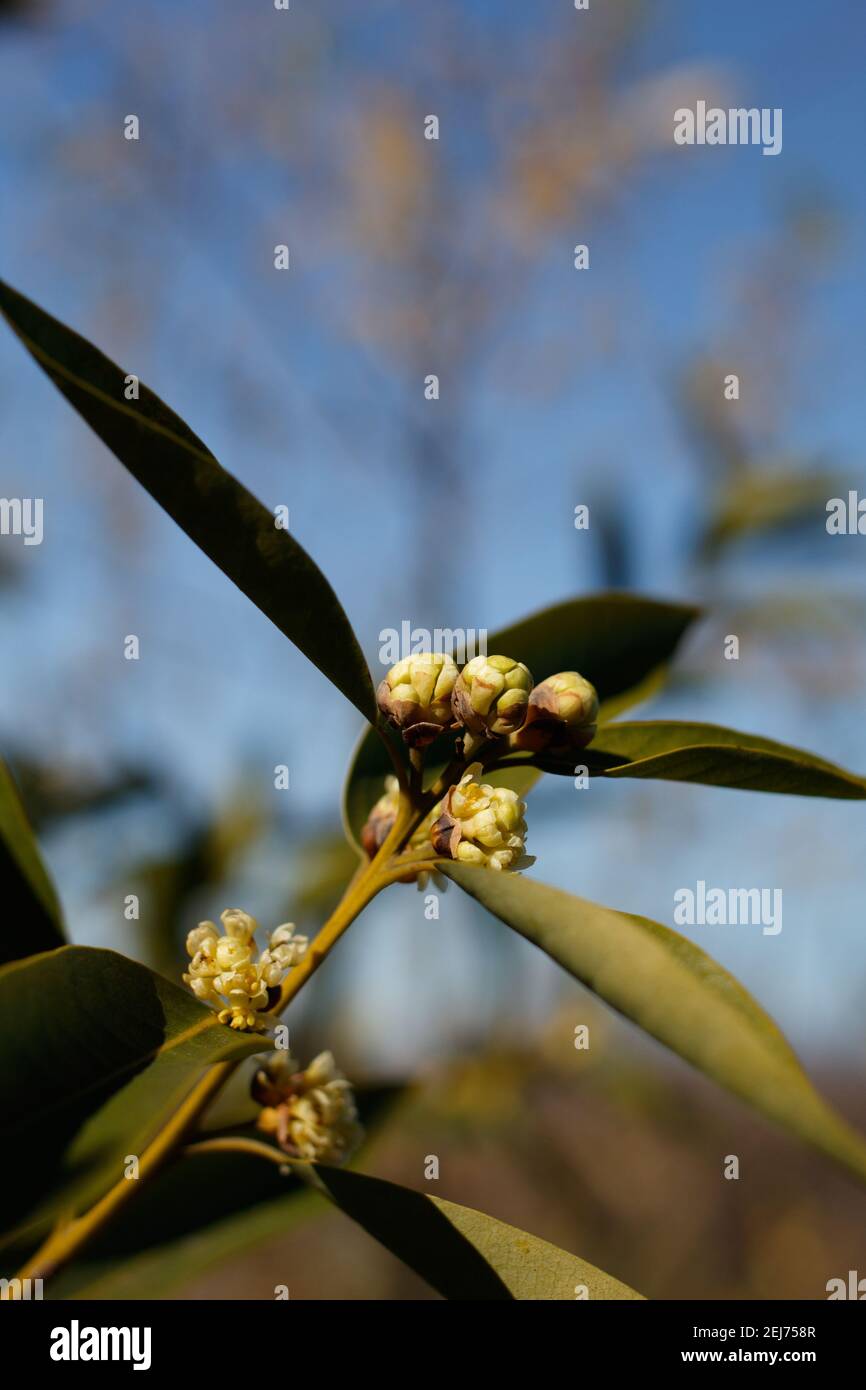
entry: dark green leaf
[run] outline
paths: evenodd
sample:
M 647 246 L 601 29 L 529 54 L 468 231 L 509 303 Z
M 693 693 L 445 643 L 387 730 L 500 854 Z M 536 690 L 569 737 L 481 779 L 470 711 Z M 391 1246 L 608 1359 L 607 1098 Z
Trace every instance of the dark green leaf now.
M 215 1266 L 240 1256 L 260 1242 L 289 1233 L 298 1225 L 323 1214 L 323 1204 L 295 1172 L 247 1152 L 213 1151 L 194 1156 L 181 1154 L 142 1186 L 134 1201 L 122 1207 L 88 1246 L 84 1257 L 49 1279 L 45 1296 L 53 1298 L 166 1298 Z M 356 1097 L 368 1150 L 405 1088 L 397 1084 L 356 1088 Z M 251 1137 L 249 1126 L 259 1109 L 249 1098 L 249 1072 L 241 1066 L 208 1111 L 201 1130 L 213 1139 L 211 1123 L 230 1091 L 236 1091 L 235 1110 L 243 1090 L 248 1098 L 239 1126 L 222 1127 L 223 1135 Z M 0 1259 L 0 1273 L 14 1273 L 32 1251 L 9 1247 Z M 273 1290 L 264 1288 L 260 1296 L 273 1297 Z M 246 1296 L 256 1296 L 251 1287 Z
M 597 769 L 606 777 L 650 778 L 796 795 L 855 799 L 866 799 L 866 779 L 803 750 L 758 736 L 708 724 L 673 721 L 648 721 L 614 724 L 601 728 L 586 757 L 570 757 L 564 770 L 571 776 L 574 762 L 600 760 L 606 765 Z
M 265 1051 L 270 1044 L 263 1036 L 233 1031 L 217 1023 L 216 1015 L 187 992 L 115 952 L 71 946 L 6 966 L 0 973 L 0 1187 L 5 1197 L 2 1228 L 29 1222 L 39 1228 L 61 1201 L 80 1211 L 123 1177 L 125 1156 L 140 1154 L 208 1065 Z M 42 1199 L 38 1211 L 24 1217 L 37 1197 Z
M 603 1300 L 637 1300 L 641 1295 L 588 1263 L 532 1235 L 469 1208 L 352 1171 L 314 1165 L 316 1186 L 342 1211 L 449 1300 L 573 1300 L 579 1296 Z M 315 1194 L 291 1192 L 259 1202 L 210 1223 L 177 1240 L 154 1245 L 123 1261 L 121 1251 L 97 1250 L 99 1257 L 51 1282 L 52 1297 L 133 1299 L 165 1296 L 213 1266 L 244 1253 L 259 1242 L 292 1229 L 315 1214 Z M 208 1185 L 207 1171 L 215 1166 L 222 1186 L 238 1193 L 248 1181 L 256 1182 L 255 1164 L 269 1175 L 268 1182 L 277 1191 L 290 1185 L 270 1164 L 236 1155 L 213 1154 L 183 1161 L 172 1180 L 183 1183 L 192 1203 L 214 1187 Z
M 0 309 L 21 341 L 57 387 L 115 455 L 197 545 L 346 696 L 368 720 L 375 718 L 374 694 L 367 665 L 348 620 L 330 584 L 301 546 L 284 529 L 276 529 L 274 516 L 220 464 L 187 425 L 142 384 L 139 400 L 125 400 L 125 373 L 91 344 L 0 280 Z
M 488 650 L 512 656 L 528 665 L 537 683 L 560 670 L 577 670 L 595 685 L 600 699 L 600 719 L 609 720 L 648 695 L 663 679 L 665 665 L 672 657 L 687 628 L 699 615 L 699 608 L 616 593 L 594 595 L 564 602 L 539 612 L 489 637 Z
M 4 904 L 4 926 L 0 936 L 0 964 L 61 946 L 64 940 L 60 908 L 54 888 L 46 871 L 11 774 L 4 762 L 0 759 L 0 875 Z
M 810 1142 L 866 1180 L 866 1142 L 818 1096 L 778 1027 L 734 978 L 692 942 L 664 926 L 644 918 L 607 909 L 529 879 L 456 864 L 442 865 L 443 872 L 497 917 L 546 952 L 565 969 L 614 1008 L 705 1073 L 799 1137 Z
M 260 1243 L 287 1233 L 322 1213 L 321 1200 L 294 1176 L 282 1176 L 276 1166 L 242 1154 L 212 1154 L 205 1157 L 180 1159 L 147 1183 L 134 1201 L 121 1211 L 87 1251 L 86 1257 L 49 1279 L 45 1291 L 48 1298 L 121 1299 L 161 1299 L 184 1291 L 190 1282 L 223 1263 L 241 1257 Z M 262 1290 L 262 1296 L 273 1296 L 273 1290 Z

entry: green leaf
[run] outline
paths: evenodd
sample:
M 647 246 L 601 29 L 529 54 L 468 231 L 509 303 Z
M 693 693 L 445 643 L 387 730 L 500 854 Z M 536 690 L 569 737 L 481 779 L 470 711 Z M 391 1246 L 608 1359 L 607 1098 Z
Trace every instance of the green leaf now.
M 695 607 L 615 593 L 604 593 L 560 603 L 532 615 L 488 638 L 490 653 L 500 651 L 526 663 L 537 682 L 561 670 L 577 670 L 595 685 L 600 699 L 600 718 L 608 721 L 652 692 L 663 679 L 665 669 L 685 632 L 701 611 Z
M 64 941 L 61 911 L 54 888 L 42 861 L 40 853 L 9 769 L 0 759 L 0 880 L 4 901 L 4 928 L 0 936 L 0 964 L 59 947 Z
M 46 1285 L 46 1296 L 55 1299 L 162 1299 L 183 1291 L 191 1282 L 221 1264 L 243 1256 L 261 1242 L 286 1234 L 322 1213 L 321 1199 L 295 1177 L 283 1177 L 275 1165 L 240 1154 L 211 1154 L 206 1157 L 182 1158 L 155 1175 L 89 1246 L 85 1256 L 51 1278 Z M 262 1296 L 274 1296 L 271 1288 Z M 9 1262 L 10 1270 L 20 1266 Z
M 575 763 L 585 761 L 591 773 L 612 778 L 648 778 L 794 795 L 866 800 L 866 779 L 808 752 L 765 738 L 709 724 L 673 721 L 640 721 L 603 726 L 589 749 L 563 760 L 541 760 L 544 770 L 573 775 Z
M 306 552 L 285 530 L 276 528 L 274 515 L 222 466 L 189 427 L 143 384 L 137 401 L 124 399 L 126 373 L 91 344 L 0 280 L 0 309 L 23 344 L 65 397 L 129 471 L 202 550 L 341 691 L 367 719 L 375 719 L 375 703 L 370 674 L 351 625 L 330 584 Z
M 642 1296 L 604 1272 L 549 1243 L 476 1210 L 353 1171 L 314 1165 L 316 1175 L 334 1203 L 448 1300 L 575 1300 L 577 1286 L 584 1285 L 591 1300 L 636 1300 Z
M 620 594 L 601 594 L 570 600 L 538 612 L 488 637 L 488 652 L 509 655 L 526 662 L 537 682 L 559 671 L 576 669 L 595 684 L 601 701 L 600 718 L 609 720 L 655 691 L 663 681 L 666 667 L 688 627 L 700 613 L 693 607 Z M 364 731 L 350 763 L 344 790 L 344 826 L 356 846 L 373 802 L 382 794 L 384 779 L 392 769 L 380 737 L 372 730 Z M 537 769 L 522 767 L 492 775 L 492 782 L 510 786 L 521 795 L 529 791 L 540 775 Z M 428 751 L 428 766 L 449 761 L 453 747 L 453 736 L 445 734 Z M 399 738 L 394 746 L 402 748 Z
M 60 1203 L 80 1211 L 123 1177 L 125 1157 L 141 1153 L 205 1068 L 215 1062 L 239 1059 L 268 1049 L 268 1039 L 220 1026 L 214 1013 L 185 991 L 113 951 L 69 946 L 4 967 L 0 974 L 0 1189 L 7 1197 L 3 1229 L 15 1221 L 40 1230 Z M 8 1194 L 15 1193 L 13 1209 L 8 1207 Z M 26 1215 L 38 1198 L 40 1207 Z
M 316 1190 L 447 1298 L 457 1300 L 516 1299 L 575 1300 L 577 1286 L 584 1285 L 590 1299 L 635 1300 L 642 1296 L 586 1262 L 534 1236 L 474 1210 L 373 1177 L 320 1165 L 299 1165 L 299 1171 L 311 1174 Z M 75 1266 L 50 1282 L 50 1297 L 138 1299 L 164 1297 L 221 1262 L 242 1255 L 262 1240 L 273 1239 L 322 1212 L 320 1196 L 308 1189 L 299 1191 L 271 1164 L 241 1155 L 208 1154 L 185 1160 L 157 1178 L 150 1192 L 143 1191 L 136 1219 L 137 1241 L 144 1222 L 149 1219 L 163 1232 L 160 1208 L 166 1199 L 174 1207 L 182 1197 L 181 1216 L 202 1206 L 218 1215 L 171 1240 L 158 1239 L 124 1258 L 124 1244 L 133 1207 L 93 1250 L 86 1263 Z M 224 1193 L 239 1195 L 252 1188 L 258 1198 L 241 1209 L 223 1214 Z
M 441 864 L 442 871 L 501 920 L 536 945 L 611 1006 L 710 1077 L 784 1127 L 848 1167 L 862 1179 L 866 1179 L 866 1142 L 818 1096 L 781 1031 L 732 975 L 690 941 L 666 927 L 645 918 L 608 909 L 529 879 L 456 864 Z
M 320 1213 L 313 1192 L 301 1192 L 256 1205 L 251 1209 L 208 1224 L 191 1235 L 150 1248 L 121 1261 L 111 1258 L 73 1267 L 70 1272 L 50 1281 L 48 1292 L 50 1298 L 98 1300 L 145 1300 L 167 1298 L 221 1263 L 242 1257 L 260 1243 L 291 1231 Z M 192 1195 L 192 1200 L 201 1200 L 201 1193 Z

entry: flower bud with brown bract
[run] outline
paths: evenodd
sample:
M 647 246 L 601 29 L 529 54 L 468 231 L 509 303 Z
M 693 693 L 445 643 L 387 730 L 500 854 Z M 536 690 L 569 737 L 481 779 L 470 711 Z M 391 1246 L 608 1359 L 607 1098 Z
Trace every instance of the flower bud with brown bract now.
M 398 729 L 409 747 L 421 748 L 433 741 L 451 721 L 451 695 L 459 673 L 451 655 L 440 653 L 417 653 L 395 664 L 376 690 L 378 707 L 391 724 Z
M 490 737 L 500 737 L 514 732 L 523 725 L 533 681 L 532 675 L 524 664 L 507 657 L 495 655 L 491 656 L 478 656 L 469 661 L 456 681 L 452 697 L 452 708 L 455 717 L 471 734 Z
M 399 807 L 399 785 L 396 777 L 392 775 L 385 778 L 386 791 L 374 805 L 361 832 L 361 844 L 368 857 L 372 860 L 385 841 L 396 820 Z
M 464 863 L 497 870 L 517 871 L 534 864 L 534 858 L 523 853 L 527 829 L 524 817 L 525 805 L 511 789 L 479 783 L 475 780 L 482 767 L 477 762 L 469 768 L 458 784 L 452 786 L 437 808 L 439 814 L 430 831 L 431 841 L 437 854 Z
M 577 672 L 569 671 L 550 676 L 534 688 L 530 697 L 524 726 L 510 741 L 515 748 L 537 751 L 549 748 L 553 751 L 584 748 L 592 741 L 597 730 L 598 696 L 594 686 Z

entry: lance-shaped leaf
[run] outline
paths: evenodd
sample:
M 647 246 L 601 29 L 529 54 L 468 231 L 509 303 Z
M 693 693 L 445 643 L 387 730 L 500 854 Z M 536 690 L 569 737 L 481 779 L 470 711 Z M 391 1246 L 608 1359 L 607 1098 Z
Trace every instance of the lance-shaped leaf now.
M 222 466 L 189 427 L 143 384 L 137 400 L 126 400 L 126 373 L 87 341 L 0 280 L 0 309 L 21 341 L 57 387 L 115 455 L 196 544 L 346 696 L 368 720 L 375 717 L 374 695 L 369 671 L 351 626 L 329 582 L 299 543 L 275 524 L 275 516 Z
M 646 698 L 663 683 L 666 668 L 684 634 L 700 612 L 694 607 L 621 594 L 599 594 L 566 601 L 538 612 L 487 637 L 488 652 L 506 654 L 526 663 L 537 682 L 561 670 L 577 670 L 593 682 L 600 696 L 600 718 L 610 720 L 635 703 Z M 366 729 L 355 750 L 344 788 L 344 823 L 348 834 L 358 845 L 361 829 L 376 799 L 382 794 L 384 777 L 393 769 L 379 735 Z M 491 780 L 525 794 L 540 776 L 538 768 L 523 767 L 494 774 Z M 453 734 L 444 734 L 428 749 L 428 766 L 447 762 L 453 751 Z
M 643 1296 L 594 1266 L 549 1243 L 476 1210 L 353 1171 L 314 1165 L 317 1178 L 335 1204 L 446 1298 L 453 1300 L 573 1300 L 578 1297 L 600 1300 L 636 1300 Z
M 50 1297 L 134 1299 L 165 1296 L 207 1269 L 291 1230 L 323 1210 L 319 1196 L 277 1175 L 277 1166 L 240 1154 L 211 1154 L 190 1158 L 161 1175 L 123 1220 L 94 1246 L 85 1265 L 71 1268 L 50 1282 Z M 637 1300 L 642 1295 L 592 1265 L 547 1242 L 475 1210 L 350 1170 L 291 1164 L 308 1175 L 316 1190 L 449 1300 L 576 1300 Z M 124 1232 L 135 1219 L 139 1228 L 149 1218 L 164 1228 L 158 1208 L 174 1186 L 186 1194 L 184 1212 L 205 1208 L 216 1216 L 173 1240 L 157 1239 L 124 1259 Z M 257 1196 L 241 1210 L 222 1212 L 227 1192 L 235 1198 L 251 1190 Z
M 497 917 L 539 947 L 606 1002 L 706 1074 L 800 1138 L 810 1142 L 866 1180 L 866 1141 L 820 1098 L 780 1030 L 735 978 L 692 942 L 664 926 L 644 918 L 608 909 L 529 879 L 456 864 L 442 864 L 442 871 Z
M 3 893 L 4 921 L 0 937 L 0 964 L 63 946 L 64 939 L 60 906 L 53 885 L 43 864 L 39 850 L 10 772 L 5 763 L 0 759 L 0 887 Z
M 36 1232 L 60 1204 L 80 1211 L 123 1177 L 127 1155 L 138 1157 L 208 1064 L 252 1055 L 270 1047 L 267 1038 L 222 1027 L 213 1012 L 184 990 L 113 951 L 71 946 L 6 966 L 0 973 L 0 1190 L 3 1194 L 1 1229 L 31 1223 Z M 39 1197 L 39 1211 L 27 1212 Z
M 589 749 L 563 757 L 539 756 L 538 765 L 545 771 L 572 776 L 576 762 L 585 764 L 591 774 L 612 778 L 658 779 L 768 792 L 845 799 L 866 799 L 866 779 L 808 752 L 762 737 L 708 724 L 673 721 L 635 721 L 603 726 Z

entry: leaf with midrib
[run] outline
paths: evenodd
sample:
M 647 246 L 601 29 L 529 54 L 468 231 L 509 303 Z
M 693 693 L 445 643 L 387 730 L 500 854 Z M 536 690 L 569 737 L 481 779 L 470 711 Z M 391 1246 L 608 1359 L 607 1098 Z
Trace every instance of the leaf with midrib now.
M 576 1300 L 583 1285 L 590 1300 L 638 1300 L 642 1295 L 592 1265 L 543 1240 L 478 1211 L 356 1171 L 317 1165 L 292 1165 L 307 1173 L 318 1192 L 449 1300 Z M 161 1242 L 123 1259 L 121 1250 L 96 1246 L 88 1265 L 69 1270 L 51 1285 L 52 1296 L 82 1298 L 160 1298 L 228 1258 L 237 1257 L 260 1241 L 274 1238 L 316 1215 L 310 1203 L 319 1201 L 310 1190 L 254 1201 L 248 1209 L 223 1215 L 219 1209 L 222 1192 L 243 1193 L 256 1179 L 257 1168 L 277 1173 L 276 1167 L 245 1155 L 212 1153 L 192 1158 L 157 1179 L 154 1191 L 141 1197 L 152 1206 L 170 1181 L 183 1184 L 191 1202 L 214 1191 L 216 1219 L 173 1241 Z M 274 1177 L 262 1194 L 287 1186 L 286 1180 Z
M 497 917 L 540 948 L 606 1002 L 700 1070 L 800 1138 L 810 1142 L 866 1181 L 866 1141 L 819 1097 L 781 1031 L 736 979 L 691 941 L 649 919 L 608 909 L 524 877 L 442 862 L 442 871 Z
M 471 1208 L 350 1170 L 313 1165 L 320 1181 L 337 1206 L 449 1300 L 575 1300 L 577 1286 L 585 1285 L 591 1300 L 638 1300 L 642 1295 L 592 1265 L 539 1238 Z
M 3 893 L 3 926 L 0 932 L 0 964 L 59 947 L 64 943 L 61 911 L 55 890 L 46 870 L 12 776 L 6 764 L 0 758 L 0 883 Z
M 20 340 L 64 396 L 129 471 L 199 547 L 359 710 L 366 719 L 375 720 L 375 701 L 369 670 L 347 616 L 327 579 L 295 539 L 275 525 L 274 515 L 221 465 L 189 427 L 142 383 L 136 402 L 124 399 L 126 373 L 93 345 L 0 280 L 0 309 Z
M 543 770 L 573 776 L 575 762 L 583 762 L 592 774 L 614 779 L 627 778 L 657 779 L 776 793 L 844 799 L 866 799 L 866 779 L 812 753 L 759 736 L 709 724 L 680 721 L 637 721 L 602 725 L 595 740 L 583 753 L 539 760 Z
M 234 1031 L 218 1023 L 215 1014 L 184 990 L 114 951 L 70 946 L 6 966 L 0 974 L 0 1190 L 5 1195 L 3 1227 L 30 1222 L 37 1228 L 61 1202 L 81 1211 L 123 1176 L 126 1155 L 140 1155 L 207 1066 L 220 1061 L 236 1060 L 268 1049 L 269 1041 L 262 1036 Z M 9 1196 L 15 1192 L 14 1208 L 9 1210 Z M 38 1197 L 40 1207 L 26 1215 Z

